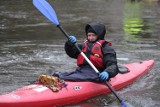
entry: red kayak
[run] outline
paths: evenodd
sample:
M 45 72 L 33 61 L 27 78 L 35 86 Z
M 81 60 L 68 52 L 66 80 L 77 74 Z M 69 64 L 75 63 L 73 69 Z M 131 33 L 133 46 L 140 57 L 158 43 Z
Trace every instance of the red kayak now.
M 58 92 L 54 92 L 45 86 L 40 84 L 34 84 L 26 86 L 23 87 L 10 93 L 6 94 L 0 96 L 0 107 L 51 107 L 63 105 L 68 104 L 76 103 L 89 98 L 102 94 L 111 92 L 110 91 L 109 88 L 104 84 L 97 83 L 91 82 L 65 82 L 69 85 L 65 88 L 63 88 Z M 153 65 L 154 64 L 154 60 L 146 60 L 148 61 L 136 62 L 137 63 L 124 64 L 124 66 L 128 68 L 130 71 L 130 72 L 123 74 L 119 74 L 115 77 L 110 80 L 109 82 L 112 87 L 116 90 L 118 90 L 132 83 L 137 79 L 143 75 L 148 72 Z

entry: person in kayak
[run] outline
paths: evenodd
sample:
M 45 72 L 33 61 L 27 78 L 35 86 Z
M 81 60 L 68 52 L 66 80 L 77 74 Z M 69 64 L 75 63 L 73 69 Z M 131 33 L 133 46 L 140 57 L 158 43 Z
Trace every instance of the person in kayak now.
M 86 39 L 83 44 L 80 44 L 78 45 L 79 47 L 89 59 L 98 70 L 99 70 L 100 74 L 97 74 L 83 57 L 78 50 L 74 45 L 77 41 L 76 37 L 74 36 L 69 36 L 69 40 L 65 42 L 65 50 L 68 56 L 77 59 L 77 64 L 78 66 L 74 72 L 56 72 L 52 75 L 54 76 L 58 76 L 61 79 L 71 81 L 89 81 L 100 82 L 110 80 L 108 79 L 115 76 L 118 74 L 118 70 L 116 54 L 115 50 L 112 48 L 112 44 L 104 39 L 104 38 L 106 31 L 105 25 L 100 23 L 89 23 L 91 24 L 87 24 L 85 28 L 86 35 Z

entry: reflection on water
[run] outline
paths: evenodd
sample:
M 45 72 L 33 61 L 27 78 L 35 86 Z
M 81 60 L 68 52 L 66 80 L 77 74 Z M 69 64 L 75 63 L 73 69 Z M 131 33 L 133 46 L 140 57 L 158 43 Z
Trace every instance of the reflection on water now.
M 143 29 L 142 29 L 144 25 L 143 26 L 142 13 L 141 4 L 143 3 L 139 2 L 128 2 L 125 4 L 124 17 L 124 30 L 125 34 L 124 39 L 127 40 L 136 40 L 138 37 L 143 31 Z
M 151 14 L 146 14 L 146 11 L 148 10 L 144 10 L 144 2 L 127 2 L 125 3 L 124 18 L 124 22 L 123 20 L 124 25 L 123 27 L 125 34 L 124 39 L 127 40 L 133 40 L 144 39 L 151 38 L 152 34 L 154 33 L 156 29 L 154 29 L 154 26 L 157 24 L 151 19 L 155 17 L 150 15 Z M 151 18 L 146 18 L 146 17 L 150 17 Z M 155 14 L 157 13 L 152 13 Z
M 134 106 L 150 107 L 159 105 L 159 80 L 159 71 L 160 57 L 159 48 L 160 44 L 159 40 L 160 28 L 160 5 L 155 2 L 143 2 L 142 0 L 139 2 L 130 2 L 130 0 L 60 0 L 46 0 L 50 2 L 56 11 L 60 22 L 69 34 L 76 35 L 79 44 L 85 37 L 84 27 L 87 23 L 96 21 L 102 22 L 106 25 L 107 31 L 106 39 L 112 42 L 114 47 L 116 50 L 119 63 L 127 63 L 149 59 L 155 59 L 156 63 L 153 69 L 150 73 L 138 80 L 133 84 L 119 91 L 117 93 Z M 0 70 L 0 94 L 8 92 L 30 83 L 28 82 L 37 79 L 38 75 L 42 73 L 46 73 L 49 66 L 51 66 L 57 71 L 67 71 L 69 72 L 74 70 L 76 66 L 76 60 L 70 58 L 66 55 L 63 47 L 66 40 L 65 36 L 49 21 L 32 5 L 32 0 L 17 0 L 13 2 L 12 0 L 0 0 Z M 104 95 L 70 106 L 71 107 L 77 106 L 81 107 L 92 106 L 104 106 L 111 107 L 119 105 L 116 99 L 113 95 Z M 145 105 L 149 102 L 153 104 Z M 126 59 L 128 60 L 121 60 Z

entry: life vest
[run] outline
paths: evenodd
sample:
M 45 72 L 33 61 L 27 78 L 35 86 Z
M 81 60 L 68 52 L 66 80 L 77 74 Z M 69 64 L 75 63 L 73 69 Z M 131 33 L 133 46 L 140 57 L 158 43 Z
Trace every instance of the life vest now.
M 111 47 L 112 44 L 111 43 L 104 40 L 99 40 L 94 44 L 93 45 L 91 48 L 89 53 L 90 53 L 88 56 L 89 59 L 95 67 L 102 69 L 104 68 L 103 62 L 103 58 L 104 56 L 103 55 L 102 48 L 101 48 L 104 43 L 109 44 Z M 80 54 L 79 53 L 77 60 L 77 65 L 79 66 L 83 65 L 85 60 L 83 56 Z M 88 46 L 88 44 L 87 46 L 88 41 L 87 39 L 84 43 L 82 51 L 85 55 L 86 54 Z

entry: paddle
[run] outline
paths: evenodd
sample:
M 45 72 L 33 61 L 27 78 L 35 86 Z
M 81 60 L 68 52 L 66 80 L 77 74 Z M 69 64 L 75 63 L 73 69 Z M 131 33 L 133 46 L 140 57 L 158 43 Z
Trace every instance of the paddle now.
M 57 20 L 57 16 L 54 10 L 49 3 L 44 0 L 33 0 L 33 3 L 36 8 L 46 17 L 61 30 L 68 39 L 69 39 L 69 35 L 67 33 L 62 27 L 59 23 L 58 18 Z M 107 81 L 105 82 L 108 87 L 111 91 L 116 97 L 123 107 L 127 107 L 126 103 L 119 97 L 115 91 Z M 96 73 L 100 73 L 99 72 L 97 69 L 86 56 L 81 50 L 76 43 L 74 44 L 77 49 L 78 49 L 80 53 L 90 65 L 95 71 Z

